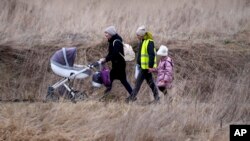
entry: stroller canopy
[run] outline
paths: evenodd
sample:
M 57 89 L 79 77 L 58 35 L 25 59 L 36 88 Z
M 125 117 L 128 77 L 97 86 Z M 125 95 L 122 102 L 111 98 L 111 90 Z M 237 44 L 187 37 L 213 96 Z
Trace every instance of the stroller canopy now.
M 75 59 L 76 55 L 76 47 L 70 47 L 68 48 L 63 48 L 55 52 L 53 56 L 51 57 L 51 61 L 52 61 L 64 66 L 72 67 L 74 64 Z
M 70 77 L 70 79 L 82 79 L 88 77 L 90 74 L 91 76 L 91 71 L 88 67 L 75 64 L 74 63 L 76 56 L 76 47 L 70 47 L 68 48 L 63 48 L 55 52 L 50 61 L 51 61 L 51 67 L 54 73 L 60 76 L 65 77 Z

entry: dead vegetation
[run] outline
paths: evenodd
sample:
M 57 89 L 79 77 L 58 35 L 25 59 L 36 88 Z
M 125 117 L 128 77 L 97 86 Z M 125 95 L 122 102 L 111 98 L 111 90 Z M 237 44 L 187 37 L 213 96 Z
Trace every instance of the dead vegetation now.
M 124 99 L 127 95 L 126 90 L 116 81 L 108 101 L 98 103 L 97 98 L 102 95 L 103 89 L 93 89 L 91 86 L 91 79 L 75 82 L 74 87 L 85 92 L 90 96 L 90 100 L 73 104 L 69 102 L 49 103 L 41 103 L 46 95 L 48 85 L 58 80 L 58 76 L 54 75 L 50 68 L 49 61 L 50 55 L 60 47 L 56 46 L 36 46 L 29 49 L 14 49 L 9 46 L 1 46 L 1 77 L 6 79 L 1 79 L 1 103 L 0 120 L 4 123 L 0 125 L 1 139 L 18 140 L 132 140 L 163 140 L 167 139 L 179 141 L 180 140 L 197 140 L 210 139 L 215 141 L 220 140 L 228 140 L 228 125 L 232 123 L 249 123 L 250 120 L 249 105 L 250 98 L 249 93 L 249 67 L 250 52 L 248 48 L 241 48 L 235 43 L 226 44 L 222 43 L 214 44 L 184 42 L 186 43 L 172 41 L 168 43 L 172 57 L 175 63 L 175 76 L 174 87 L 170 92 L 171 102 L 165 97 L 161 96 L 162 100 L 161 104 L 157 105 L 148 105 L 146 104 L 152 97 L 150 89 L 144 84 L 138 96 L 139 100 L 133 104 L 125 104 Z M 77 63 L 86 64 L 100 58 L 106 52 L 105 43 L 101 43 L 94 46 L 85 47 L 78 45 Z M 134 83 L 133 73 L 134 62 L 128 62 L 127 69 L 130 83 Z M 18 103 L 14 104 L 6 101 L 27 101 L 36 103 Z
M 250 10 L 248 0 L 234 0 L 216 1 L 196 0 L 184 1 L 160 0 L 153 4 L 150 0 L 143 1 L 143 6 L 141 1 L 119 1 L 115 0 L 99 1 L 85 1 L 73 0 L 69 2 L 67 0 L 55 1 L 23 0 L 1 0 L 0 5 L 0 114 L 0 140 L 69 141 L 81 140 L 88 141 L 96 140 L 101 141 L 121 140 L 128 141 L 163 141 L 167 140 L 176 141 L 225 141 L 229 140 L 229 124 L 250 124 L 250 118 L 250 71 L 250 38 L 249 25 Z M 169 92 L 168 98 L 161 95 L 161 103 L 156 105 L 149 105 L 148 102 L 153 99 L 150 88 L 144 83 L 138 95 L 138 99 L 135 103 L 129 104 L 123 103 L 128 94 L 120 83 L 115 81 L 109 98 L 103 102 L 96 100 L 103 94 L 104 88 L 96 89 L 91 86 L 91 78 L 75 81 L 74 88 L 85 92 L 89 95 L 89 99 L 75 104 L 62 99 L 58 102 L 43 103 L 48 87 L 59 79 L 51 70 L 49 60 L 51 55 L 58 49 L 65 46 L 77 46 L 77 52 L 76 63 L 85 65 L 97 60 L 105 55 L 107 50 L 107 44 L 103 37 L 103 29 L 113 23 L 123 38 L 137 50 L 134 32 L 139 25 L 146 24 L 153 33 L 157 48 L 161 44 L 167 45 L 175 64 L 175 75 L 174 86 Z M 127 70 L 128 80 L 134 87 L 134 68 L 135 62 L 127 62 Z M 142 11 L 147 11 L 143 15 L 138 12 L 139 7 Z M 154 7 L 150 12 L 146 9 Z

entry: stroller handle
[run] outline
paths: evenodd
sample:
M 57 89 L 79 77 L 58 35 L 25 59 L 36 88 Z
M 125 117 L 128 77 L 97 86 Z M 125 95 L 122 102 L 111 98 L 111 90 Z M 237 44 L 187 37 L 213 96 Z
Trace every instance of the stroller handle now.
M 101 61 L 97 61 L 93 63 L 92 63 L 86 66 L 92 69 L 101 65 L 103 63 Z

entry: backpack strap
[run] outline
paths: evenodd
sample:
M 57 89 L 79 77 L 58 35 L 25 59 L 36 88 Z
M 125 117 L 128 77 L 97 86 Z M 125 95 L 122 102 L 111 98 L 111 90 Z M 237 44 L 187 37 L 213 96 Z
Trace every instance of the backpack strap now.
M 169 60 L 168 59 L 164 61 L 164 69 L 166 69 L 167 63 L 171 63 L 170 64 L 173 69 L 173 64 L 172 60 L 173 59 Z
M 122 41 L 118 39 L 115 39 L 113 42 L 113 48 L 114 46 L 116 41 L 118 41 L 122 43 Z
M 67 60 L 66 51 L 66 49 L 64 48 L 62 48 L 63 52 L 64 59 L 67 67 L 68 65 L 69 67 L 69 64 Z
M 114 46 L 116 41 L 117 41 L 121 42 L 123 46 L 124 46 L 121 40 L 117 39 L 116 38 L 113 42 L 113 48 Z M 123 55 L 119 52 L 119 53 L 125 60 L 125 56 Z
M 171 65 L 173 68 L 173 62 L 171 58 L 171 61 L 167 60 Z
M 169 62 L 172 67 L 173 67 L 173 65 L 172 61 L 167 60 L 166 62 Z

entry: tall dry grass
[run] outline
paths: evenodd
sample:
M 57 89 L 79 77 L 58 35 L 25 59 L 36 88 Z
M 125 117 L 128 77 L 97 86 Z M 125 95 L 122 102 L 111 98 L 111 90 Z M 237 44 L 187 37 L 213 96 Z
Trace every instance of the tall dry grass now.
M 90 97 L 89 101 L 78 102 L 76 105 L 70 102 L 62 101 L 58 103 L 40 103 L 46 94 L 47 86 L 61 79 L 52 73 L 48 61 L 49 57 L 48 52 L 53 53 L 58 47 L 37 46 L 31 49 L 25 50 L 15 50 L 10 47 L 1 47 L 1 53 L 4 54 L 3 63 L 5 70 L 1 71 L 6 79 L 1 81 L 1 100 L 28 100 L 32 102 L 24 103 L 4 102 L 0 102 L 0 139 L 7 140 L 91 140 L 124 140 L 129 141 L 133 140 L 137 141 L 146 140 L 171 140 L 175 141 L 190 140 L 198 141 L 202 140 L 221 141 L 229 140 L 229 124 L 250 124 L 250 119 L 249 104 L 250 98 L 249 94 L 250 88 L 249 62 L 250 56 L 250 52 L 248 46 L 241 46 L 236 43 L 222 44 L 215 46 L 208 44 L 195 44 L 186 42 L 183 44 L 179 42 L 177 43 L 169 43 L 171 54 L 175 62 L 175 79 L 173 89 L 169 91 L 169 97 L 164 97 L 161 93 L 161 104 L 155 105 L 150 105 L 146 104 L 152 99 L 152 94 L 150 88 L 144 83 L 138 95 L 138 101 L 132 104 L 125 104 L 124 100 L 127 95 L 125 90 L 120 83 L 115 82 L 110 97 L 111 101 L 99 102 L 98 99 L 102 94 L 104 88 L 100 89 L 92 89 L 90 83 L 90 79 L 76 82 L 74 87 L 88 93 Z M 78 54 L 80 57 L 77 62 L 85 61 L 90 62 L 98 58 L 105 51 L 104 44 L 97 47 L 83 48 L 79 47 Z M 133 62 L 129 62 L 127 69 L 129 80 L 133 85 Z M 20 57 L 16 63 L 14 59 Z M 25 58 L 29 55 L 32 58 Z M 33 104 L 32 101 L 38 101 Z
M 118 31 L 128 42 L 134 38 L 136 28 L 142 24 L 146 25 L 156 38 L 156 41 L 161 42 L 170 39 L 191 39 L 195 40 L 200 39 L 207 39 L 211 40 L 228 38 L 242 31 L 249 30 L 250 26 L 249 22 L 250 18 L 250 4 L 248 0 L 209 0 L 193 0 L 185 1 L 179 0 L 175 1 L 171 0 L 159 0 L 156 2 L 149 0 L 137 1 L 131 0 L 127 1 L 117 0 L 108 0 L 104 1 L 96 0 L 90 1 L 84 0 L 73 0 L 69 1 L 65 0 L 1 0 L 0 5 L 0 29 L 1 33 L 0 38 L 1 43 L 8 43 L 15 40 L 15 44 L 25 44 L 30 45 L 54 41 L 58 41 L 66 43 L 79 42 L 83 44 L 91 44 L 102 40 L 104 28 L 110 25 L 115 25 Z
M 160 105 L 141 105 L 139 102 L 131 104 L 126 104 L 121 101 L 108 103 L 91 100 L 92 101 L 79 102 L 76 104 L 66 102 L 60 103 L 0 103 L 0 119 L 1 123 L 0 128 L 0 138 L 4 140 L 81 140 L 87 141 L 98 140 L 104 140 L 109 141 L 113 140 L 136 141 L 166 140 L 177 141 L 189 140 L 198 141 L 204 140 L 217 141 L 225 141 L 229 140 L 229 124 L 249 124 L 250 119 L 249 104 L 249 79 L 244 73 L 239 77 L 239 81 L 243 81 L 246 85 L 237 85 L 239 82 L 234 83 L 222 77 L 218 77 L 214 82 L 216 85 L 209 101 L 203 102 L 187 96 L 181 96 L 175 93 L 171 93 L 173 100 L 172 102 L 163 98 Z M 175 87 L 181 88 L 181 83 Z M 232 87 L 236 87 L 233 92 L 231 91 Z
M 199 0 L 180 1 L 160 0 L 156 2 L 148 1 L 121 1 L 109 0 L 105 1 L 55 0 L 0 0 L 0 117 L 0 140 L 55 140 L 59 141 L 66 140 L 81 140 L 88 141 L 97 140 L 152 141 L 156 140 L 187 141 L 229 141 L 229 124 L 250 124 L 250 74 L 250 50 L 249 30 L 250 4 L 248 0 L 209 0 Z M 144 83 L 138 95 L 138 100 L 131 104 L 125 104 L 124 99 L 128 95 L 124 88 L 119 82 L 115 81 L 108 101 L 100 102 L 96 100 L 102 95 L 104 88 L 95 89 L 90 86 L 91 78 L 75 81 L 74 88 L 86 92 L 90 97 L 88 101 L 79 102 L 75 104 L 63 100 L 57 103 L 42 103 L 47 91 L 47 87 L 60 79 L 51 70 L 49 63 L 50 56 L 60 47 L 72 45 L 77 46 L 78 51 L 76 63 L 87 64 L 96 60 L 105 55 L 107 50 L 103 37 L 103 30 L 106 26 L 115 25 L 123 37 L 136 48 L 136 42 L 134 38 L 134 33 L 137 27 L 142 24 L 147 25 L 154 35 L 156 45 L 165 44 L 169 47 L 171 56 L 175 63 L 175 74 L 174 87 L 169 92 L 169 97 L 165 97 L 161 94 L 161 103 L 157 105 L 147 105 L 149 101 L 153 99 L 150 88 Z M 127 70 L 128 80 L 134 85 L 133 71 L 135 62 L 127 62 Z

